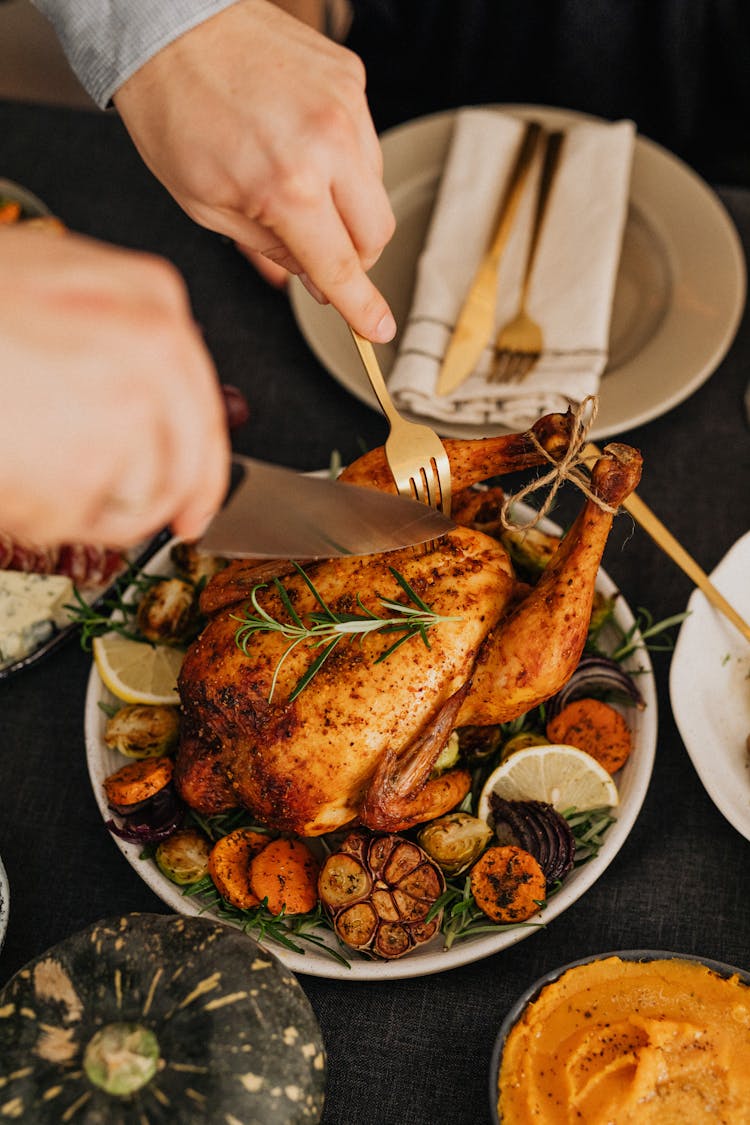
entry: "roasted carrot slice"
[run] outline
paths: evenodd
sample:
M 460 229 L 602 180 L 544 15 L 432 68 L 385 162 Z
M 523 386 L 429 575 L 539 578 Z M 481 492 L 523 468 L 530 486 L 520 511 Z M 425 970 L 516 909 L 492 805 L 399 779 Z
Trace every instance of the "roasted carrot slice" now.
M 547 724 L 546 733 L 550 742 L 571 745 L 585 751 L 598 761 L 610 774 L 614 773 L 622 767 L 630 755 L 632 744 L 630 731 L 622 714 L 609 704 L 595 698 L 580 698 L 570 702 Z
M 6 201 L 0 204 L 0 224 L 10 224 L 16 222 L 20 217 L 21 211 L 21 207 L 19 203 L 14 201 Z
M 314 909 L 318 901 L 317 883 L 319 870 L 317 862 L 305 844 L 298 840 L 283 838 L 270 842 L 250 863 L 250 882 L 252 889 L 260 900 L 267 899 L 268 910 L 273 914 L 297 914 L 306 913 Z
M 109 804 L 120 808 L 136 804 L 152 797 L 168 784 L 173 775 L 173 760 L 167 756 L 158 758 L 138 760 L 127 764 L 105 779 L 104 788 Z
M 266 834 L 249 828 L 239 828 L 222 837 L 214 845 L 208 858 L 208 871 L 217 889 L 222 897 L 237 908 L 245 910 L 254 908 L 260 904 L 260 900 L 250 887 L 250 862 L 260 851 L 268 845 L 270 837 Z
M 539 908 L 546 895 L 546 878 L 538 862 L 531 854 L 515 845 L 492 847 L 485 851 L 470 872 L 470 888 L 476 902 L 482 911 L 495 922 L 507 924 L 521 922 L 532 916 Z

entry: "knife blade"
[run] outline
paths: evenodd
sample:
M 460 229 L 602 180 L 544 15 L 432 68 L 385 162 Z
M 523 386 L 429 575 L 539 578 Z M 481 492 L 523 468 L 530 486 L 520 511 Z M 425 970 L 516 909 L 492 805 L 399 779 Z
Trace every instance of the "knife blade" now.
M 478 266 L 468 293 L 463 303 L 438 376 L 435 394 L 446 395 L 452 392 L 472 373 L 491 337 L 495 326 L 495 309 L 499 264 L 532 166 L 538 143 L 543 133 L 539 122 L 531 121 L 526 124 L 516 160 L 500 206 L 499 217 L 491 244 Z
M 212 520 L 199 543 L 201 549 L 219 555 L 242 558 L 287 558 L 310 559 L 379 553 L 420 544 L 440 537 L 455 527 L 455 523 L 435 509 L 410 499 L 347 483 L 300 473 L 246 457 L 235 456 L 233 460 L 233 490 L 222 508 Z

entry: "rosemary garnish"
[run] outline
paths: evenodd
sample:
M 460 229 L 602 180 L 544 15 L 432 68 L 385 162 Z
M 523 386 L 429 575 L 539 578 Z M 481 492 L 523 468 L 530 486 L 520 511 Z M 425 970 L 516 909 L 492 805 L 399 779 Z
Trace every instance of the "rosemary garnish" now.
M 335 949 L 326 944 L 325 938 L 315 933 L 316 929 L 322 927 L 331 930 L 319 903 L 314 911 L 301 915 L 288 916 L 283 913 L 276 915 L 269 912 L 265 898 L 259 906 L 249 910 L 242 910 L 230 904 L 220 896 L 209 875 L 184 888 L 182 893 L 187 897 L 197 898 L 201 904 L 201 913 L 211 911 L 217 918 L 233 923 L 245 933 L 253 936 L 260 942 L 270 939 L 287 949 L 302 954 L 306 952 L 300 942 L 308 943 L 346 967 L 350 967 L 349 962 Z
M 471 892 L 470 879 L 467 875 L 462 884 L 456 882 L 449 882 L 445 891 L 433 904 L 425 919 L 426 924 L 442 909 L 444 913 L 441 930 L 444 938 L 444 949 L 448 951 L 455 942 L 484 933 L 497 933 L 522 927 L 544 927 L 544 922 L 517 922 L 505 924 L 492 922 L 488 917 L 477 905 Z M 540 902 L 542 909 L 544 904 Z
M 131 568 L 119 579 L 110 595 L 92 604 L 88 603 L 76 588 L 74 588 L 75 604 L 65 604 L 72 622 L 81 626 L 80 635 L 81 648 L 89 652 L 93 638 L 109 632 L 116 632 L 129 639 L 143 642 L 144 638 L 133 621 L 140 599 L 154 583 L 164 581 L 164 576 L 137 573 Z M 130 591 L 130 599 L 125 601 L 124 590 Z
M 378 596 L 379 603 L 392 616 L 382 616 L 367 608 L 358 594 L 355 599 L 362 613 L 344 613 L 332 610 L 326 603 L 310 578 L 298 563 L 293 564 L 321 609 L 308 613 L 306 622 L 297 613 L 288 592 L 277 577 L 273 581 L 273 585 L 289 617 L 289 621 L 277 621 L 258 603 L 258 594 L 267 584 L 256 585 L 250 593 L 250 603 L 255 612 L 251 614 L 249 604 L 242 616 L 232 616 L 241 623 L 235 634 L 236 644 L 246 656 L 250 655 L 248 648 L 254 636 L 259 633 L 276 632 L 291 642 L 276 665 L 269 694 L 269 703 L 273 697 L 279 673 L 286 657 L 299 645 L 306 642 L 320 651 L 289 694 L 289 702 L 293 701 L 310 682 L 342 640 L 360 638 L 375 633 L 397 633 L 401 634 L 373 663 L 379 663 L 385 660 L 405 642 L 418 635 L 426 647 L 430 647 L 427 630 L 436 624 L 460 621 L 461 617 L 448 617 L 436 613 L 423 601 L 404 577 L 391 566 L 389 570 L 412 604 L 406 604 Z
M 564 810 L 563 815 L 572 831 L 576 845 L 575 858 L 574 862 L 576 866 L 596 856 L 605 842 L 604 837 L 607 830 L 616 820 L 607 807 L 580 812 L 575 809 Z
M 621 661 L 639 649 L 645 648 L 649 651 L 673 651 L 675 644 L 675 638 L 667 633 L 669 629 L 681 625 L 688 615 L 687 611 L 678 613 L 655 623 L 651 613 L 641 606 L 637 612 L 636 621 L 630 629 L 622 635 L 621 644 L 610 654 L 612 660 Z

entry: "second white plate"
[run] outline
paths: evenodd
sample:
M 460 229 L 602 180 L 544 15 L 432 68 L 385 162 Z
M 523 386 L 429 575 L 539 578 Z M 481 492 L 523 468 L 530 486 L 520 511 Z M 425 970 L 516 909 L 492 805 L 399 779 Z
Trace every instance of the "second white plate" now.
M 598 415 L 591 434 L 594 440 L 613 435 L 649 421 L 679 404 L 699 387 L 718 366 L 734 338 L 745 303 L 747 274 L 741 244 L 731 219 L 715 192 L 682 161 L 651 140 L 638 136 L 634 150 L 630 203 L 613 306 L 608 367 L 601 384 Z M 425 117 L 391 129 L 381 136 L 386 186 L 397 221 L 396 233 L 370 274 L 390 303 L 398 324 L 406 322 L 412 296 L 417 262 L 424 241 L 456 115 L 454 111 Z M 377 404 L 342 318 L 331 306 L 320 306 L 294 277 L 289 288 L 293 310 L 302 334 L 321 363 L 353 395 L 377 410 Z M 568 126 L 585 115 L 549 107 L 497 106 L 525 117 L 533 116 L 551 128 Z M 472 438 L 502 432 L 502 427 L 439 423 L 437 429 L 447 436 Z M 376 348 L 384 374 L 389 374 L 397 354 L 398 336 L 394 342 Z
M 689 614 L 681 628 L 670 668 L 670 692 L 672 708 L 676 723 L 694 766 L 708 794 L 726 819 L 750 841 L 750 756 L 746 745 L 750 730 L 750 648 L 736 628 L 710 605 L 702 593 L 696 589 L 688 601 Z M 728 552 L 710 576 L 712 581 L 742 617 L 750 620 L 750 532 L 747 532 Z

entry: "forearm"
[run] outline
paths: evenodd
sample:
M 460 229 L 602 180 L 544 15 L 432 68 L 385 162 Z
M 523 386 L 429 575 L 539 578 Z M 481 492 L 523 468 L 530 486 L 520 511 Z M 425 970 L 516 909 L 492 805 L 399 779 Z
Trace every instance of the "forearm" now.
M 32 0 L 36 8 L 50 20 L 72 68 L 87 91 L 100 107 L 106 108 L 115 90 L 161 48 L 207 19 L 233 4 L 237 0 L 170 0 L 169 4 L 155 3 L 151 0 L 62 0 Z

